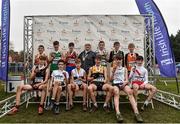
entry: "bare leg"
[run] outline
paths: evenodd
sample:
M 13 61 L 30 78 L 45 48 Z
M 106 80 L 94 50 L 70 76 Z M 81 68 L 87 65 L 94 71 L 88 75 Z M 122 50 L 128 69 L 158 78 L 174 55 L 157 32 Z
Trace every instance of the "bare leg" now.
M 22 93 L 23 90 L 32 90 L 33 89 L 31 85 L 21 85 L 17 87 L 16 98 L 16 106 L 19 106 L 20 104 L 20 97 Z
M 130 102 L 134 112 L 135 113 L 139 114 L 138 107 L 137 109 L 137 104 L 134 98 L 133 94 L 133 90 L 131 90 L 129 86 L 125 86 L 123 90 L 124 90 L 124 91 L 128 96 Z
M 104 84 L 102 89 L 105 91 L 106 91 L 106 95 L 105 104 L 107 105 L 108 104 L 110 100 L 112 95 L 113 87 L 112 86 L 108 84 Z
M 84 82 L 82 85 L 83 95 L 83 105 L 87 104 L 86 103 L 87 95 L 87 86 Z
M 114 102 L 116 114 L 119 114 L 120 113 L 119 106 L 119 97 L 120 99 L 119 92 L 119 88 L 115 86 L 114 87 L 114 92 L 113 90 L 114 96 Z
M 69 104 L 72 105 L 73 104 L 72 99 L 73 93 L 72 88 L 72 84 L 68 84 L 68 88 L 69 100 Z
M 62 86 L 60 86 L 57 88 L 57 92 L 56 97 L 57 95 L 56 99 L 56 103 L 59 103 L 61 95 L 62 90 Z
M 47 86 L 46 85 L 42 85 L 38 88 L 42 90 L 41 94 L 41 98 L 40 105 L 43 105 L 46 97 L 46 92 L 47 88 L 46 90 Z
M 51 99 L 55 100 L 56 98 L 57 91 L 59 86 L 59 82 L 55 82 L 54 85 L 53 89 L 52 98 Z
M 139 85 L 135 84 L 133 84 L 133 92 L 136 103 L 137 101 L 138 92 L 139 88 Z
M 94 105 L 96 106 L 97 105 L 97 102 L 96 102 L 95 90 L 97 89 L 97 86 L 93 84 L 90 84 L 90 86 L 88 88 L 89 93 Z M 96 105 L 95 105 L 96 104 Z

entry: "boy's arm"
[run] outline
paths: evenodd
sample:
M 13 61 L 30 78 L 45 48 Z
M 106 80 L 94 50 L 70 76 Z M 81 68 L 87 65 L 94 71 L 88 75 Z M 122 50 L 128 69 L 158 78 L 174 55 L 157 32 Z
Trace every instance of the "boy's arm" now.
M 124 77 L 125 75 L 125 79 L 124 83 L 127 84 L 129 83 L 128 76 L 128 72 L 126 68 L 125 69 L 125 73 Z
M 108 68 L 104 67 L 104 74 L 105 80 L 104 78 L 104 83 L 107 83 L 107 69 Z
M 122 66 L 124 67 L 125 66 L 124 53 L 122 50 Z
M 110 68 L 110 81 L 115 80 L 113 79 L 115 71 L 113 68 L 114 67 Z
M 74 81 L 74 76 L 71 70 L 71 74 L 70 83 L 73 83 Z
M 46 69 L 46 74 L 44 83 L 47 83 L 49 78 L 50 70 L 48 69 Z
M 129 80 L 131 80 L 132 79 L 135 72 L 135 69 L 137 68 L 133 67 L 132 66 L 129 76 Z
M 91 77 L 92 70 L 92 66 L 89 70 L 88 76 L 87 80 L 90 81 L 91 81 L 95 78 Z
M 127 64 L 128 64 L 127 60 L 128 52 L 125 56 L 124 63 L 126 68 L 127 68 Z
M 36 74 L 35 67 L 36 69 L 35 65 L 32 69 L 32 71 L 30 76 L 30 80 L 33 80 L 35 78 Z
M 148 83 L 148 73 L 147 69 L 145 69 L 144 82 L 145 84 Z

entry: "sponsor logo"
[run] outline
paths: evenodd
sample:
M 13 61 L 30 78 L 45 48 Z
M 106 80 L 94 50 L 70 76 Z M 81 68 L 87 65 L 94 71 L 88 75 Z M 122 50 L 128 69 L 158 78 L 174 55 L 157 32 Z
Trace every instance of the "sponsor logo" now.
M 63 34 L 67 34 L 67 32 L 64 28 L 61 32 Z
M 59 24 L 64 25 L 70 24 L 68 22 L 64 21 L 59 21 Z
M 109 41 L 112 42 L 117 42 L 121 40 L 114 38 L 110 38 Z
M 123 22 L 123 25 L 127 26 L 128 24 L 126 20 Z
M 101 19 L 99 22 L 99 25 L 104 25 L 103 21 Z
M 81 31 L 80 30 L 76 30 L 72 29 L 72 33 L 81 33 Z
M 91 30 L 89 28 L 86 32 L 87 34 L 91 34 Z
M 54 30 L 47 29 L 47 33 L 56 33 L 56 31 Z
M 54 24 L 52 20 L 52 18 L 49 23 L 50 26 L 53 26 Z
M 65 42 L 69 41 L 69 40 L 65 38 L 61 38 L 58 40 L 63 41 L 67 41 Z
M 121 33 L 125 34 L 129 34 L 131 32 L 126 30 L 121 30 Z
M 43 25 L 43 22 L 41 22 L 35 21 L 34 24 L 39 25 Z
M 133 42 L 142 42 L 140 38 L 133 38 Z
M 129 42 L 128 41 L 127 37 L 124 37 L 123 42 L 125 43 Z
M 111 30 L 111 34 L 116 34 L 116 30 L 114 28 Z
M 97 32 L 102 33 L 106 33 L 106 31 L 104 30 L 97 30 Z
M 84 24 L 94 24 L 94 22 L 90 21 L 84 21 Z
M 79 23 L 76 19 L 74 23 L 73 22 L 74 26 L 78 26 L 79 24 Z
M 79 43 L 80 42 L 77 36 L 74 40 L 74 43 Z
M 36 33 L 38 37 L 41 36 L 42 32 L 39 28 L 38 31 Z
M 133 22 L 133 25 L 136 26 L 141 26 L 143 24 L 140 22 Z
M 85 41 L 94 41 L 94 39 L 89 38 L 85 38 Z
M 52 36 L 49 40 L 49 43 L 52 44 L 53 40 Z
M 112 25 L 118 25 L 118 22 L 114 21 L 110 21 L 109 24 Z
M 35 42 L 41 42 L 41 43 L 45 41 L 42 39 L 34 39 Z

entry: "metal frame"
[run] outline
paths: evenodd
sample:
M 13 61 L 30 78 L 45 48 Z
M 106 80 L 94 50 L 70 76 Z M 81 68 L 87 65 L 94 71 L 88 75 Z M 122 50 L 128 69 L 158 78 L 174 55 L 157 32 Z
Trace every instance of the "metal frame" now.
M 167 92 L 160 90 L 158 90 L 158 91 L 154 97 L 154 99 L 158 101 L 168 105 L 177 109 L 180 110 L 180 96 L 172 93 Z
M 152 15 L 143 15 L 145 18 L 145 31 L 144 46 L 145 66 L 148 70 L 149 74 L 149 76 L 152 80 L 149 82 L 154 83 L 155 81 L 154 73 L 155 67 L 154 69 L 155 64 L 154 39 L 154 20 Z M 24 19 L 24 61 L 27 65 L 25 71 L 24 69 L 25 83 L 29 82 L 28 78 L 32 67 L 33 65 L 33 17 L 48 17 L 48 15 L 46 16 L 25 16 Z M 178 109 L 180 109 L 180 102 L 176 100 L 177 98 L 179 99 L 180 97 L 174 94 L 158 90 L 157 94 L 154 97 L 154 99 Z M 13 96 L 0 102 L 0 105 L 4 104 L 2 108 L 0 110 L 0 118 L 7 114 L 11 109 L 10 109 L 14 103 L 15 101 L 15 96 Z M 30 92 L 27 92 L 23 94 L 21 98 L 22 100 L 21 104 L 25 103 L 26 101 L 32 97 L 32 95 L 28 94 Z M 59 16 L 57 15 L 49 15 L 49 17 L 55 16 Z M 132 16 L 130 15 L 124 15 L 127 16 Z
M 148 69 L 149 75 L 150 76 L 152 77 L 154 74 L 155 67 L 154 69 L 155 62 L 154 39 L 154 20 L 152 15 L 138 15 L 140 16 L 144 16 L 145 20 L 145 29 L 144 34 L 145 32 L 144 45 L 144 51 L 145 67 Z M 33 64 L 32 61 L 33 63 L 33 17 L 48 17 L 59 16 L 57 15 L 49 15 L 44 16 L 41 15 L 37 16 L 25 16 L 24 19 L 24 54 L 24 60 L 25 64 L 27 62 L 29 63 L 25 72 L 25 77 L 27 77 L 29 75 L 31 68 Z M 126 16 L 134 16 L 132 15 L 123 15 Z

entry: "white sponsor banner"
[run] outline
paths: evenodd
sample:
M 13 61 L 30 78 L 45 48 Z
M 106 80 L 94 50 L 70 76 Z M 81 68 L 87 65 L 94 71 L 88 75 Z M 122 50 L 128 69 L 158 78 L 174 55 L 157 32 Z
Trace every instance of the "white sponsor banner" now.
M 33 41 L 34 55 L 37 54 L 37 49 L 39 45 L 44 45 L 46 54 L 48 54 L 53 51 L 53 41 L 59 41 L 61 50 L 64 52 L 68 50 L 68 42 L 74 42 L 76 51 L 79 53 L 84 50 L 84 43 L 91 43 L 93 51 L 97 50 L 98 42 L 101 40 L 105 41 L 105 46 L 107 51 L 111 51 L 113 48 L 113 44 L 115 41 L 119 41 L 121 45 L 121 49 L 124 53 L 128 53 L 128 43 L 134 43 L 136 47 L 134 51 L 144 56 L 144 37 L 145 26 L 144 17 L 139 15 L 119 16 L 121 15 L 86 15 L 88 16 L 79 15 L 81 16 L 74 15 L 70 16 L 37 16 L 33 17 Z

